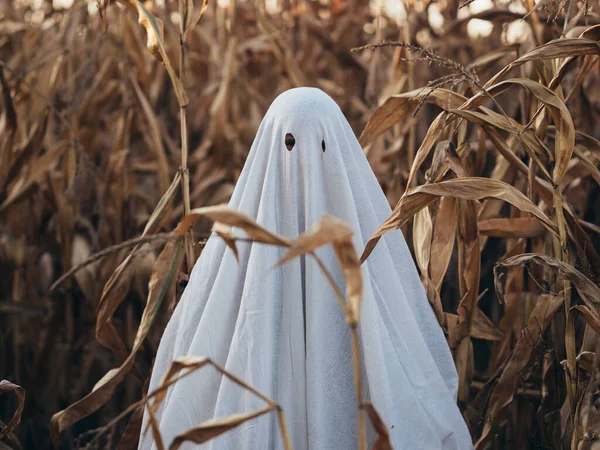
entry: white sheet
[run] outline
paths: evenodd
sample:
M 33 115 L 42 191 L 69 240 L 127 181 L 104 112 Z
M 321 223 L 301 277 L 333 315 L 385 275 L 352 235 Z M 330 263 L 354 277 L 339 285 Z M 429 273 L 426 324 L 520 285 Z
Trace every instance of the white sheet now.
M 283 406 L 294 449 L 346 450 L 356 448 L 357 403 L 355 397 L 350 332 L 330 286 L 313 260 L 305 257 L 274 268 L 285 250 L 260 244 L 239 243 L 240 263 L 219 237 L 212 236 L 193 270 L 187 287 L 165 331 L 156 359 L 149 390 L 155 388 L 174 358 L 186 355 L 209 356 Z M 333 100 L 317 88 L 298 88 L 282 93 L 273 103 L 262 122 L 229 205 L 250 216 L 275 233 L 294 239 L 326 213 L 344 220 L 355 232 L 354 242 L 360 254 L 371 234 L 392 212 L 348 122 Z M 364 296 L 360 325 L 364 378 L 367 394 L 386 423 L 395 450 L 472 449 L 471 439 L 456 403 L 457 376 L 449 348 L 427 300 L 411 256 L 400 230 L 385 236 L 363 266 Z M 260 409 L 265 403 L 218 374 L 213 368 L 205 368 L 172 386 L 158 414 L 160 427 L 166 446 L 179 433 L 208 419 Z M 244 424 L 201 447 L 211 449 L 283 449 L 276 414 L 271 414 Z M 330 245 L 317 252 L 344 293 L 344 280 Z M 141 440 L 139 449 L 155 449 L 150 431 Z M 291 152 L 285 146 L 285 135 L 290 132 L 296 140 Z M 190 443 L 181 448 L 199 448 Z

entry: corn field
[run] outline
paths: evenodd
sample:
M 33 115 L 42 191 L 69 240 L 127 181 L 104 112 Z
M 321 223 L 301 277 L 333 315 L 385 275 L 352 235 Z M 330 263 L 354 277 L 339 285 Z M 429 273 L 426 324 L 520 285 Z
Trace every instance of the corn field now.
M 0 3 L 0 375 L 0 449 L 137 448 L 144 406 L 160 400 L 160 391 L 147 396 L 147 384 L 161 334 L 212 229 L 235 248 L 230 226 L 243 227 L 253 240 L 289 247 L 294 256 L 310 253 L 316 241 L 343 244 L 344 224 L 324 222 L 295 242 L 274 235 L 247 218 L 220 205 L 228 202 L 259 124 L 272 100 L 281 92 L 297 86 L 318 86 L 338 103 L 355 132 L 394 211 L 362 250 L 345 248 L 349 294 L 360 264 L 384 234 L 401 228 L 412 252 L 429 300 L 451 347 L 460 381 L 458 401 L 477 449 L 600 449 L 600 276 L 600 87 L 600 3 L 547 0 L 388 1 L 350 0 L 218 0 L 111 1 L 5 0 Z M 196 429 L 198 439 L 209 439 L 253 417 L 236 418 Z M 385 429 L 371 405 L 362 405 L 379 436 L 377 448 L 386 449 Z M 175 372 L 213 364 L 200 356 L 177 364 L 168 383 L 176 382 Z M 359 321 L 360 299 L 347 295 L 348 316 Z M 278 410 L 273 402 L 264 414 Z

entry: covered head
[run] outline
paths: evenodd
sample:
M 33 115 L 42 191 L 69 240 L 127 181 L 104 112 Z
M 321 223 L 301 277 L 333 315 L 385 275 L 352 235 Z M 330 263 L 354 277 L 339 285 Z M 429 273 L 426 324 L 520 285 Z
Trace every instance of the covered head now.
M 212 235 L 193 270 L 190 281 L 166 329 L 157 354 L 149 389 L 155 388 L 174 359 L 184 356 L 208 356 L 282 406 L 294 449 L 356 449 L 358 404 L 355 397 L 350 330 L 332 289 L 314 259 L 301 257 L 277 267 L 285 249 L 258 244 L 238 243 L 239 263 L 221 239 Z M 354 244 L 360 253 L 376 227 L 390 215 L 391 209 L 343 113 L 331 98 L 316 88 L 298 88 L 283 93 L 274 101 L 263 120 L 233 194 L 229 206 L 255 218 L 258 223 L 278 234 L 295 239 L 325 213 L 341 219 L 354 230 Z M 428 302 L 402 233 L 387 233 L 362 267 L 364 293 L 359 327 L 364 391 L 386 424 L 394 449 L 471 449 L 470 436 L 456 404 L 457 377 L 450 351 Z M 180 433 L 210 419 L 262 409 L 264 402 L 211 369 L 203 369 L 172 385 L 157 415 L 164 441 L 167 445 Z M 249 421 L 204 445 L 211 449 L 283 449 L 276 413 Z M 345 290 L 344 278 L 330 245 L 316 251 L 341 291 Z M 155 448 L 150 432 L 140 439 L 140 448 Z
M 282 93 L 271 105 L 261 124 L 233 196 L 230 205 L 255 218 L 262 224 L 285 236 L 296 237 L 326 213 L 335 216 L 352 224 L 356 221 L 358 212 L 372 215 L 372 223 L 376 226 L 379 218 L 373 215 L 372 196 L 382 197 L 382 193 L 351 128 L 337 104 L 324 92 L 315 88 L 296 88 Z M 362 247 L 361 228 L 356 226 L 358 250 Z M 374 229 L 369 228 L 365 233 L 371 233 Z

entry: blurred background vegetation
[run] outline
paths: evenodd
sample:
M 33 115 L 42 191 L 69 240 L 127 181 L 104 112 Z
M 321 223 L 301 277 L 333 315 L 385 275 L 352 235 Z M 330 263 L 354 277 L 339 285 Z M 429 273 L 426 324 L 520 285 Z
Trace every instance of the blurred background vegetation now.
M 546 0 L 403 1 L 399 0 L 211 0 L 201 18 L 202 0 L 139 2 L 132 1 L 4 0 L 0 2 L 0 79 L 2 91 L 0 126 L 0 379 L 8 380 L 0 389 L 0 448 L 51 449 L 50 418 L 89 393 L 106 372 L 122 363 L 132 347 L 147 298 L 150 275 L 162 245 L 188 208 L 227 203 L 264 112 L 279 93 L 296 86 L 317 86 L 333 97 L 351 123 L 392 206 L 407 196 L 408 188 L 471 177 L 499 180 L 521 192 L 553 222 L 547 226 L 513 202 L 504 202 L 513 192 L 492 195 L 493 186 L 469 181 L 448 187 L 415 216 L 399 205 L 407 221 L 397 221 L 415 254 L 429 296 L 453 349 L 461 381 L 459 403 L 479 449 L 600 449 L 599 373 L 595 355 L 600 322 L 598 277 L 600 149 L 598 68 L 600 8 L 598 1 Z M 61 448 L 84 448 L 102 429 L 104 434 L 87 448 L 135 448 L 140 411 L 109 423 L 142 397 L 160 335 L 184 286 L 191 266 L 189 258 L 136 356 L 134 365 L 112 396 L 95 400 L 93 409 L 75 412 L 74 424 L 62 432 Z M 106 311 L 106 283 L 145 232 L 145 237 Z M 154 57 L 147 47 L 148 30 L 155 17 L 164 23 L 164 36 Z M 210 232 L 211 221 L 199 221 L 194 228 L 196 244 Z M 526 87 L 496 86 L 506 79 L 529 79 Z M 548 257 L 514 259 L 493 271 L 498 262 L 529 252 Z M 353 51 L 356 47 L 384 42 L 409 43 Z M 462 188 L 471 185 L 488 191 L 476 199 Z M 158 216 L 152 214 L 165 192 L 167 201 Z M 473 107 L 462 104 L 467 98 L 482 100 Z M 481 116 L 451 112 L 471 109 Z M 119 335 L 124 347 L 110 340 Z

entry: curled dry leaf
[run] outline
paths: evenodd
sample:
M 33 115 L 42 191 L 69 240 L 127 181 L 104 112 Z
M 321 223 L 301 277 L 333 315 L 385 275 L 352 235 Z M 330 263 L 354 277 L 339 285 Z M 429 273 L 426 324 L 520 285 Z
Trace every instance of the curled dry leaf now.
M 163 450 L 165 448 L 156 417 L 156 413 L 160 405 L 164 400 L 167 394 L 167 389 L 173 384 L 177 382 L 181 379 L 210 364 L 210 359 L 203 357 L 191 357 L 181 357 L 172 362 L 169 368 L 156 389 L 145 398 L 145 402 L 148 403 L 148 416 L 149 420 L 145 432 L 151 427 L 153 438 L 158 449 Z M 176 377 L 183 369 L 187 369 L 183 375 Z
M 443 133 L 446 122 L 447 116 L 446 112 L 439 113 L 430 126 L 425 137 L 416 153 L 414 161 L 411 167 L 407 182 L 407 186 L 412 186 L 417 173 L 421 166 L 429 155 L 435 143 Z M 439 172 L 443 172 L 441 169 Z
M 557 39 L 537 47 L 528 52 L 501 70 L 485 84 L 485 89 L 496 83 L 512 70 L 530 61 L 540 61 L 561 58 L 573 58 L 586 55 L 596 55 L 600 54 L 600 45 L 596 40 L 584 38 L 573 38 L 569 39 Z
M 333 245 L 336 256 L 346 282 L 346 297 L 352 317 L 347 317 L 349 324 L 354 326 L 358 322 L 360 315 L 362 301 L 363 287 L 362 271 L 356 250 L 350 238 L 334 241 Z
M 477 224 L 477 215 L 474 201 L 459 199 L 459 222 L 457 239 L 459 258 L 459 287 L 461 298 L 458 308 L 459 323 L 450 337 L 457 343 L 464 337 L 471 335 L 471 329 L 479 298 L 479 284 L 481 268 L 481 254 Z
M 246 215 L 224 205 L 206 207 L 193 209 L 180 222 L 175 231 L 179 236 L 183 236 L 188 229 L 202 216 L 207 217 L 214 221 L 220 222 L 231 227 L 237 227 L 241 229 L 256 242 L 287 247 L 291 245 L 290 241 L 274 234 L 258 224 L 251 218 Z
M 331 243 L 334 248 L 335 255 L 342 270 L 346 285 L 346 297 L 347 305 L 341 304 L 350 325 L 355 325 L 359 319 L 362 300 L 363 284 L 362 273 L 357 253 L 352 241 L 353 231 L 342 221 L 331 216 L 325 215 L 305 233 L 296 240 L 291 242 L 289 250 L 277 264 L 282 264 L 302 255 L 309 254 L 315 256 L 320 267 L 337 294 L 337 288 L 333 283 L 329 273 L 314 253 L 315 250 L 324 245 Z
M 400 121 L 406 119 L 412 115 L 423 102 L 432 103 L 437 105 L 444 109 L 453 109 L 458 108 L 466 102 L 467 98 L 455 92 L 441 88 L 424 87 L 408 92 L 396 95 L 390 97 L 373 113 L 359 139 L 360 144 L 364 147 L 368 145 L 378 136 Z
M 524 87 L 532 93 L 537 99 L 545 104 L 549 109 L 557 128 L 557 134 L 555 154 L 555 163 L 553 175 L 552 177 L 554 184 L 560 184 L 566 171 L 574 149 L 575 141 L 575 133 L 573 121 L 570 113 L 563 101 L 551 90 L 545 86 L 532 80 L 526 79 L 512 79 L 494 85 L 489 88 L 488 92 L 493 95 L 504 90 L 506 86 L 515 85 L 519 85 Z
M 239 262 L 239 255 L 238 250 L 236 244 L 236 237 L 231 227 L 220 222 L 215 222 L 212 228 L 212 231 L 224 240 L 226 244 L 232 251 L 237 261 Z
M 237 414 L 222 418 L 209 420 L 176 436 L 168 450 L 178 450 L 183 443 L 188 442 L 192 442 L 196 444 L 202 444 L 250 420 L 254 419 L 270 412 L 276 409 L 276 405 L 268 405 L 260 410 L 244 414 Z
M 415 215 L 415 219 L 413 225 L 413 244 L 415 255 L 420 272 L 420 277 L 426 293 L 428 300 L 432 307 L 441 326 L 445 326 L 443 310 L 440 296 L 430 277 L 430 271 L 429 267 L 431 262 L 432 244 L 432 236 L 433 228 L 431 216 L 428 208 L 424 208 Z
M 327 244 L 349 239 L 355 234 L 343 221 L 328 215 L 323 215 L 308 231 L 304 233 L 297 239 L 292 241 L 288 251 L 277 264 L 283 264 L 298 256 L 313 252 L 318 248 Z
M 431 215 L 427 206 L 416 213 L 414 217 L 413 228 L 413 245 L 418 266 L 422 274 L 423 274 L 429 277 L 429 269 L 431 250 L 433 227 Z
M 25 400 L 25 390 L 20 386 L 16 384 L 10 382 L 6 380 L 0 380 L 0 395 L 4 394 L 8 392 L 14 392 L 17 397 L 18 405 L 16 410 L 8 424 L 4 428 L 0 430 L 0 439 L 7 435 L 14 430 L 16 426 L 20 423 L 22 413 L 24 408 Z
M 88 416 L 106 403 L 113 394 L 117 386 L 133 367 L 136 355 L 147 335 L 159 309 L 166 296 L 174 293 L 174 284 L 181 260 L 182 239 L 168 242 L 154 264 L 151 278 L 149 284 L 149 294 L 131 352 L 120 367 L 112 369 L 103 376 L 101 380 L 97 382 L 92 391 L 84 397 L 67 408 L 52 415 L 51 426 L 52 439 L 55 446 L 59 445 L 61 432 L 83 418 Z
M 509 203 L 523 211 L 528 212 L 539 218 L 544 225 L 556 235 L 556 226 L 543 212 L 523 194 L 515 188 L 499 180 L 473 177 L 466 177 L 447 181 L 419 186 L 411 189 L 404 195 L 394 209 L 390 217 L 380 225 L 368 242 L 361 258 L 362 263 L 369 256 L 381 236 L 387 233 L 398 229 L 417 212 L 434 201 L 437 197 L 450 196 L 465 200 L 479 200 L 485 198 L 495 198 L 503 200 Z
M 435 218 L 431 247 L 430 270 L 431 279 L 436 289 L 440 289 L 443 279 L 448 267 L 453 250 L 455 241 L 458 216 L 457 215 L 457 200 L 451 196 L 446 196 L 441 199 L 439 208 Z
M 205 357 L 188 356 L 184 357 L 180 357 L 174 360 L 169 367 L 158 386 L 153 392 L 148 394 L 147 400 L 153 399 L 154 401 L 148 407 L 151 412 L 155 413 L 166 396 L 168 387 L 176 382 L 180 379 L 211 363 L 209 359 Z M 175 378 L 176 375 L 184 369 L 187 371 L 182 376 Z
M 516 217 L 512 218 L 495 218 L 478 221 L 478 227 L 480 234 L 488 236 L 507 238 L 532 238 L 541 236 L 544 232 L 544 228 L 538 219 L 534 217 Z
M 540 159 L 539 154 L 544 154 L 548 155 L 551 153 L 535 134 L 533 130 L 524 127 L 515 121 L 484 107 L 480 108 L 485 112 L 465 110 L 454 110 L 448 111 L 452 114 L 484 127 L 495 127 L 509 132 L 521 140 L 528 155 L 533 158 L 537 165 L 545 176 L 550 180 L 551 177 Z
M 260 392 L 206 357 L 187 356 L 179 358 L 172 362 L 169 368 L 156 389 L 148 395 L 145 401 L 148 403 L 149 422 L 148 427 L 152 428 L 153 436 L 158 448 L 165 448 L 162 439 L 155 416 L 157 410 L 166 397 L 168 388 L 183 378 L 208 365 L 213 366 L 218 372 L 243 388 L 248 390 L 267 403 L 266 407 L 261 410 L 245 414 L 238 414 L 222 418 L 209 420 L 176 436 L 168 450 L 177 450 L 184 442 L 203 443 L 221 434 L 226 432 L 247 421 L 253 419 L 276 409 L 281 411 L 277 404 Z M 284 429 L 284 424 L 281 430 L 285 448 L 291 450 L 291 445 Z M 181 371 L 185 371 L 182 375 L 177 376 Z
M 597 308 L 600 303 L 600 288 L 593 283 L 590 279 L 572 266 L 564 262 L 543 254 L 529 253 L 511 257 L 499 262 L 494 269 L 495 279 L 498 279 L 498 270 L 503 267 L 523 265 L 532 262 L 539 265 L 543 265 L 557 270 L 559 277 L 563 279 L 568 280 L 572 283 L 587 306 L 593 309 Z

